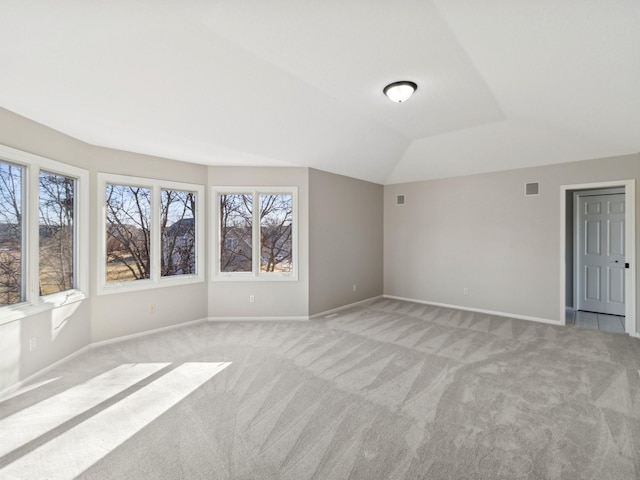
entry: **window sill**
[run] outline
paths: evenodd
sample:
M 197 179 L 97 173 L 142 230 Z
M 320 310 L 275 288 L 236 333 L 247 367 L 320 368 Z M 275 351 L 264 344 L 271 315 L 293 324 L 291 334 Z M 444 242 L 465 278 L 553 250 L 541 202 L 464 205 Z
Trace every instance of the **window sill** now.
M 298 281 L 297 273 L 285 274 L 280 273 L 272 274 L 268 274 L 264 273 L 259 275 L 255 275 L 252 273 L 233 273 L 225 274 L 217 273 L 212 279 L 213 282 L 289 282 Z
M 185 276 L 168 277 L 162 278 L 158 281 L 152 280 L 137 280 L 119 283 L 115 282 L 104 285 L 97 291 L 98 295 L 106 295 L 131 292 L 150 290 L 161 288 L 196 284 L 205 282 L 202 275 L 183 275 Z
M 23 303 L 0 307 L 0 325 L 2 325 L 23 319 L 27 317 L 50 311 L 57 308 L 84 300 L 89 297 L 85 293 L 79 290 L 70 290 L 67 291 L 41 297 L 39 304 Z

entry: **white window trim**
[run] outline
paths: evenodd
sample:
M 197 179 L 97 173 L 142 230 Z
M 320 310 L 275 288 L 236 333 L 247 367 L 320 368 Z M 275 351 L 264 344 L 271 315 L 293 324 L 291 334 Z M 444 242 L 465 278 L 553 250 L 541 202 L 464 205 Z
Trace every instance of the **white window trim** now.
M 298 186 L 214 186 L 211 190 L 213 218 L 211 229 L 211 238 L 216 240 L 211 245 L 210 261 L 211 281 L 298 281 Z M 252 241 L 253 252 L 259 252 L 252 255 L 252 272 L 221 272 L 219 267 L 221 239 L 219 212 L 220 211 L 219 198 L 221 194 L 252 194 L 255 203 L 260 194 L 292 194 L 293 210 L 292 254 L 293 272 L 260 272 L 260 247 L 259 242 L 260 228 L 259 209 L 253 208 Z
M 204 206 L 206 202 L 204 196 L 204 185 L 177 182 L 104 173 L 98 173 L 98 205 L 100 209 L 98 227 L 99 250 L 97 271 L 98 279 L 97 294 L 101 295 L 144 290 L 204 282 L 205 277 L 204 272 L 205 263 L 204 256 L 205 247 L 204 236 Z M 106 282 L 106 275 L 106 208 L 106 183 L 147 188 L 151 190 L 151 270 L 151 278 L 124 282 Z M 161 190 L 175 190 L 195 192 L 197 196 L 196 214 L 195 218 L 196 230 L 196 274 L 179 275 L 167 277 L 161 277 L 161 248 L 160 229 L 155 227 L 159 224 L 161 212 Z
M 23 215 L 25 219 L 23 245 L 25 288 L 25 302 L 0 307 L 0 325 L 14 321 L 88 298 L 89 259 L 89 174 L 87 170 L 8 147 L 0 145 L 0 159 L 25 167 L 25 177 L 23 181 L 24 192 Z M 76 288 L 43 296 L 39 294 L 39 175 L 43 171 L 73 178 L 77 181 L 74 199 L 75 224 L 74 235 L 74 281 Z

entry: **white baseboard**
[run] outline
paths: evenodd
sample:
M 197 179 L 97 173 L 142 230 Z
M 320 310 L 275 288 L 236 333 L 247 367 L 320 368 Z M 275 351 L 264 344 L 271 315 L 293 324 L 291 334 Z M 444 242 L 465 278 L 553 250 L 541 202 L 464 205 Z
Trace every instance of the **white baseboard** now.
M 307 321 L 309 320 L 323 317 L 332 313 L 341 311 L 350 308 L 368 303 L 383 297 L 382 295 L 379 295 L 350 304 L 335 308 L 308 316 L 231 316 L 209 317 L 207 319 L 208 321 L 217 322 L 244 321 Z
M 315 319 L 325 317 L 330 314 L 338 312 L 351 308 L 369 303 L 378 299 L 383 298 L 383 295 L 379 295 L 374 297 L 373 297 L 353 303 L 318 313 L 309 316 L 309 319 Z
M 29 376 L 13 385 L 0 392 L 0 400 L 3 400 L 22 389 L 27 384 L 46 374 L 59 366 L 92 349 L 92 345 L 86 345 L 78 350 Z
M 489 310 L 479 309 L 470 307 L 455 305 L 441 303 L 409 298 L 389 295 L 382 295 L 385 298 L 411 302 L 436 306 L 480 313 L 498 316 L 542 323 L 561 326 L 565 323 L 562 321 L 555 320 L 509 313 Z
M 161 327 L 154 329 L 118 337 L 101 341 L 95 342 L 90 345 L 91 348 L 95 348 L 138 338 L 179 328 L 205 322 L 206 318 L 199 319 L 190 321 L 172 325 Z
M 306 316 L 224 316 L 220 317 L 209 317 L 205 320 L 213 322 L 232 322 L 236 321 L 240 322 L 245 321 L 265 321 L 269 322 L 276 321 L 308 321 L 310 317 Z

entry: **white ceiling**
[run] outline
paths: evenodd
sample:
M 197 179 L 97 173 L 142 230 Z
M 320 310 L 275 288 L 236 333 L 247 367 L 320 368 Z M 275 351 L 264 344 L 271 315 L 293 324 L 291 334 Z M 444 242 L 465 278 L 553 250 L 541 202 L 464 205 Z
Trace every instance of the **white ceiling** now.
M 309 166 L 383 184 L 462 175 L 640 152 L 640 2 L 636 0 L 358 0 L 162 0 L 0 0 L 0 106 L 92 144 L 212 165 L 273 165 Z M 383 86 L 396 80 L 413 80 L 420 87 L 407 103 L 394 104 L 382 95 Z

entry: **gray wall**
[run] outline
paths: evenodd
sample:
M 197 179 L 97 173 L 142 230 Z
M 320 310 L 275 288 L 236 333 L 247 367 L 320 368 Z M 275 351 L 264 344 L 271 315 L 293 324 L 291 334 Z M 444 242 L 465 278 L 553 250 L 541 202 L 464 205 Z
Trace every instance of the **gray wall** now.
M 241 317 L 304 317 L 308 316 L 309 262 L 309 226 L 308 203 L 309 195 L 308 168 L 227 167 L 208 167 L 208 181 L 210 186 L 293 186 L 298 188 L 298 281 L 217 281 L 209 282 L 209 316 L 216 318 Z M 254 295 L 255 303 L 249 303 L 249 295 Z M 210 231 L 213 215 L 209 215 Z
M 206 282 L 176 287 L 167 287 L 119 294 L 95 295 L 97 284 L 96 267 L 98 259 L 99 244 L 97 234 L 99 228 L 97 215 L 93 214 L 91 223 L 90 254 L 92 309 L 91 313 L 92 325 L 92 341 L 94 342 L 168 326 L 207 317 L 207 293 Z M 101 172 L 159 179 L 203 185 L 206 178 L 206 167 L 204 166 L 97 147 L 92 147 L 90 151 L 91 161 L 90 173 L 92 202 L 90 212 L 97 212 L 98 208 L 97 185 L 97 173 Z M 155 313 L 149 313 L 149 307 L 152 303 L 156 305 Z M 205 198 L 201 199 L 200 208 L 206 208 L 206 193 Z M 204 250 L 207 245 L 206 232 Z
M 91 301 L 86 301 L 74 304 L 77 309 L 62 308 L 31 316 L 0 326 L 0 391 L 12 385 L 58 360 L 73 353 L 91 342 Z M 60 161 L 69 156 L 67 163 L 86 168 L 90 149 L 87 145 L 0 108 L 0 143 L 12 147 Z M 29 338 L 38 338 L 38 349 L 29 353 Z M 54 330 L 55 325 L 62 325 Z
M 627 156 L 516 170 L 474 176 L 385 186 L 384 206 L 384 238 L 385 294 L 439 303 L 551 320 L 560 320 L 560 299 L 562 284 L 560 277 L 560 228 L 565 228 L 565 219 L 560 220 L 560 186 L 564 185 L 640 178 L 640 155 Z M 524 197 L 524 183 L 540 182 L 540 195 Z M 407 205 L 397 207 L 395 200 L 397 194 L 406 194 Z M 468 296 L 463 293 L 463 288 L 468 288 Z
M 309 216 L 311 220 L 309 240 L 310 259 L 309 278 L 309 309 L 311 315 L 380 295 L 383 287 L 382 243 L 383 231 L 382 205 L 384 188 L 380 185 L 312 169 L 309 172 Z M 353 284 L 357 284 L 357 291 L 353 291 Z

